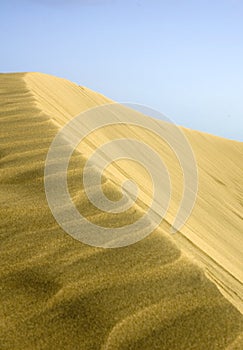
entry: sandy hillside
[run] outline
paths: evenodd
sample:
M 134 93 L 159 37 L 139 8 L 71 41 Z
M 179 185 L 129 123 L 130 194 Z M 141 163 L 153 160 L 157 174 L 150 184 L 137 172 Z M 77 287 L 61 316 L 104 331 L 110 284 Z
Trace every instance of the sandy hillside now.
M 197 201 L 191 216 L 178 234 L 171 236 L 169 231 L 178 207 L 182 191 L 182 174 L 177 160 L 167 145 L 146 131 L 136 127 L 114 126 L 97 131 L 79 145 L 72 157 L 69 168 L 68 181 L 70 193 L 79 211 L 92 222 L 108 227 L 128 225 L 141 216 L 151 201 L 151 183 L 139 165 L 134 162 L 123 161 L 108 168 L 103 179 L 103 188 L 108 197 L 114 200 L 120 199 L 120 184 L 124 179 L 133 177 L 141 188 L 139 199 L 134 206 L 120 214 L 109 214 L 95 208 L 88 200 L 82 186 L 81 177 L 85 161 L 94 149 L 110 139 L 122 137 L 135 137 L 154 147 L 163 158 L 170 172 L 172 187 L 171 203 L 164 221 L 151 235 L 136 244 L 121 248 L 109 249 L 91 247 L 73 239 L 62 230 L 55 220 L 47 204 L 44 187 L 44 165 L 48 150 L 59 129 L 80 112 L 112 101 L 86 88 L 78 86 L 66 80 L 38 73 L 0 74 L 0 113 L 1 135 L 0 158 L 1 245 L 0 294 L 0 349 L 144 349 L 241 349 L 243 345 L 242 310 L 242 228 L 243 181 L 242 172 L 243 144 L 198 132 L 183 129 L 192 146 L 198 166 L 199 186 Z M 119 115 L 121 122 L 126 113 L 125 108 Z M 86 123 L 78 126 L 86 128 Z

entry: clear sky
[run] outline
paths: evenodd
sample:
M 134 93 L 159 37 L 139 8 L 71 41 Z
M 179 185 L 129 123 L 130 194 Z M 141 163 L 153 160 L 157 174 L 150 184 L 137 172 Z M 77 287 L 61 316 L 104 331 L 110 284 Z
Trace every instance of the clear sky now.
M 1 42 L 0 67 L 1 72 L 24 71 L 38 71 L 66 78 L 100 92 L 119 102 L 129 102 L 143 104 L 162 112 L 178 124 L 191 128 L 238 140 L 243 141 L 243 0 L 86 0 L 0 0 L 0 38 Z

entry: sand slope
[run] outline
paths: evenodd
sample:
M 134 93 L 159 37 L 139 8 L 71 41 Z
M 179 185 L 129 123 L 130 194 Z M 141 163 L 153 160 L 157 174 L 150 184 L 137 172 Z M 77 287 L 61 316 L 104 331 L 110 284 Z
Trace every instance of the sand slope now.
M 205 277 L 203 270 L 194 264 L 199 262 L 226 295 L 239 309 L 242 296 L 241 277 L 240 235 L 242 231 L 242 175 L 241 162 L 243 150 L 243 144 L 192 131 L 184 130 L 192 145 L 199 165 L 199 196 L 193 213 L 183 230 L 172 238 L 167 233 L 178 203 L 181 183 L 178 177 L 178 166 L 167 148 L 157 144 L 157 148 L 167 160 L 175 190 L 172 195 L 172 203 L 166 219 L 159 229 L 142 241 L 126 248 L 112 249 L 93 248 L 74 240 L 60 228 L 53 217 L 47 204 L 44 189 L 44 164 L 49 147 L 58 130 L 72 117 L 88 108 L 111 102 L 103 96 L 64 80 L 37 73 L 21 74 L 1 74 L 0 79 L 1 144 L 0 151 L 1 253 L 0 288 L 0 349 L 237 349 L 242 347 L 242 315 L 218 290 L 216 286 Z M 91 150 L 105 140 L 128 131 L 113 128 L 91 138 L 82 149 L 82 153 L 76 152 L 72 158 L 69 174 L 70 190 L 77 206 L 91 220 L 107 225 L 116 225 L 117 218 L 98 211 L 88 203 L 79 180 L 85 160 Z M 116 168 L 115 179 L 104 179 L 105 190 L 112 198 L 120 195 L 117 181 L 134 173 L 138 182 L 144 178 L 138 175 L 136 163 L 128 168 L 125 163 Z M 140 216 L 143 205 L 137 206 L 119 216 L 119 223 L 125 223 Z M 149 198 L 149 188 L 144 187 L 141 198 L 145 206 Z M 139 137 L 153 144 L 150 136 L 136 131 Z
M 233 141 L 182 128 L 191 145 L 197 161 L 199 176 L 199 189 L 196 205 L 192 214 L 186 224 L 181 231 L 182 235 L 178 235 L 174 238 L 180 242 L 181 246 L 187 250 L 192 251 L 197 260 L 204 264 L 208 273 L 218 284 L 234 304 L 243 312 L 242 305 L 243 290 L 242 286 L 243 278 L 242 243 L 243 219 L 242 211 L 243 195 L 243 171 L 242 167 L 243 155 L 243 143 Z M 32 74 L 25 77 L 26 84 L 34 95 L 38 106 L 60 127 L 64 126 L 70 119 L 85 109 L 106 103 L 113 102 L 85 88 L 78 87 L 69 82 L 45 75 Z M 167 145 L 160 139 L 142 129 L 128 127 L 120 126 L 103 128 L 91 135 L 85 145 L 81 145 L 80 150 L 84 156 L 88 158 L 91 152 L 102 144 L 112 139 L 131 136 L 143 141 L 157 151 L 165 162 L 170 173 L 170 179 L 172 183 L 172 200 L 166 219 L 171 225 L 176 214 L 182 194 L 182 173 L 176 157 Z M 107 177 L 111 178 L 115 173 L 114 181 L 132 177 L 141 185 L 142 194 L 140 198 L 149 205 L 151 195 L 150 182 L 144 180 L 146 175 L 137 164 L 121 163 L 119 167 L 111 167 Z M 126 109 L 122 110 L 119 107 L 116 111 L 121 121 L 125 119 Z M 136 119 L 136 113 L 130 117 Z M 193 244 L 188 245 L 187 238 Z M 81 123 L 80 128 L 87 127 Z M 139 148 L 137 154 L 141 153 Z

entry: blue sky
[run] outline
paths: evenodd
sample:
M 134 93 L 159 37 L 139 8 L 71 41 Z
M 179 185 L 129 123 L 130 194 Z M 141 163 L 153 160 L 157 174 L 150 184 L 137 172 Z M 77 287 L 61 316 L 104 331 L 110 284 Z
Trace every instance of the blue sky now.
M 69 0 L 2 0 L 0 4 L 0 35 L 1 43 L 0 72 L 25 71 L 38 71 L 66 78 L 100 92 L 119 102 L 128 102 L 144 104 L 163 113 L 180 125 L 225 137 L 243 141 L 243 0 L 156 0 Z

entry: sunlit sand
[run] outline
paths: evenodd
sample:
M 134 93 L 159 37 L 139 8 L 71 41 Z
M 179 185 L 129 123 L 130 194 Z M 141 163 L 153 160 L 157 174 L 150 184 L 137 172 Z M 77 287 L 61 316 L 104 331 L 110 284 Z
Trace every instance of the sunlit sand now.
M 112 103 L 110 99 L 66 80 L 39 73 L 0 74 L 1 144 L 0 148 L 1 256 L 0 283 L 1 306 L 0 311 L 0 349 L 149 349 L 239 349 L 243 348 L 242 307 L 243 290 L 242 285 L 243 178 L 242 172 L 243 144 L 203 133 L 182 128 L 192 147 L 198 167 L 199 184 L 197 199 L 192 213 L 184 226 L 174 235 L 170 235 L 170 229 L 177 211 L 183 190 L 183 176 L 178 161 L 170 148 L 165 143 L 144 130 L 134 127 L 127 129 L 124 125 L 108 127 L 90 135 L 75 151 L 70 162 L 68 177 L 70 194 L 79 211 L 92 222 L 108 227 L 127 225 L 140 217 L 149 205 L 151 198 L 151 180 L 138 163 L 124 160 L 110 165 L 104 174 L 103 185 L 104 191 L 109 198 L 115 200 L 121 198 L 120 185 L 124 179 L 133 177 L 140 188 L 139 198 L 134 206 L 118 215 L 101 212 L 89 202 L 82 186 L 82 170 L 86 160 L 95 148 L 112 139 L 122 137 L 136 137 L 156 149 L 163 159 L 170 173 L 172 187 L 171 202 L 167 214 L 159 227 L 146 238 L 130 246 L 114 249 L 106 249 L 88 246 L 74 239 L 62 230 L 54 218 L 47 203 L 44 187 L 44 168 L 48 150 L 59 129 L 79 113 L 100 105 Z

